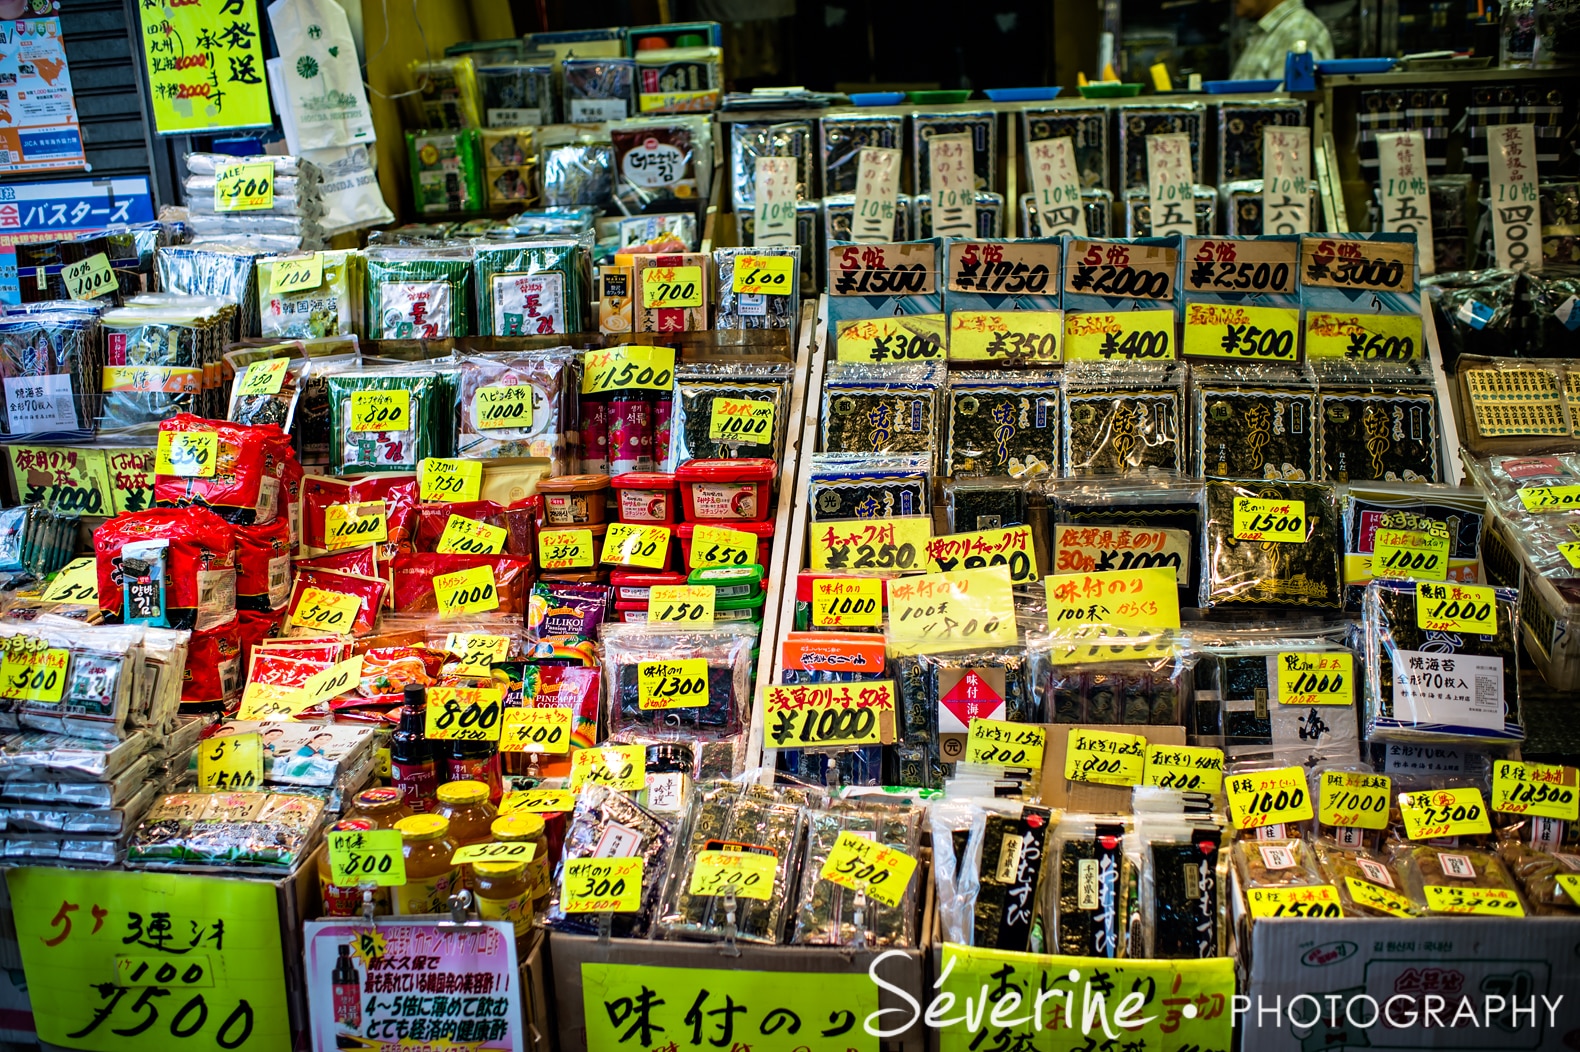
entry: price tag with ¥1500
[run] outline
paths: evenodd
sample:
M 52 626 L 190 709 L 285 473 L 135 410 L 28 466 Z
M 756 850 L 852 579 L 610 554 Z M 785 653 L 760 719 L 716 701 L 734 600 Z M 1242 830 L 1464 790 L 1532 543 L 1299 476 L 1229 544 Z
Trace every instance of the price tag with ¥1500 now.
M 325 547 L 330 550 L 356 548 L 387 541 L 387 511 L 385 501 L 375 501 L 350 504 L 335 504 L 327 506 L 324 511 L 324 527 Z
M 1407 836 L 1410 840 L 1423 840 L 1454 836 L 1486 835 L 1491 833 L 1489 816 L 1479 788 L 1468 788 L 1429 790 L 1399 794 L 1399 804 Z
M 641 910 L 644 873 L 644 859 L 640 857 L 584 858 L 568 859 L 563 863 L 562 878 L 561 911 L 568 913 L 636 912 Z
M 1349 705 L 1354 699 L 1353 655 L 1349 652 L 1280 652 L 1276 656 L 1278 703 L 1284 705 Z
M 1424 346 L 1422 317 L 1416 314 L 1388 315 L 1308 311 L 1305 320 L 1305 349 L 1307 358 L 1347 358 L 1365 360 L 1405 361 L 1420 357 Z
M 425 732 L 428 740 L 497 741 L 501 738 L 503 691 L 496 688 L 429 687 L 427 694 Z
M 1288 543 L 1305 543 L 1308 525 L 1303 501 L 1294 500 L 1234 497 L 1232 518 L 1233 532 L 1235 540 Z
M 485 565 L 434 577 L 432 581 L 440 618 L 444 618 L 460 614 L 481 613 L 498 609 L 500 604 L 492 566 Z
M 346 634 L 352 631 L 362 608 L 363 601 L 360 597 L 306 586 L 302 592 L 289 620 L 292 625 L 337 634 Z
M 502 553 L 508 534 L 505 529 L 460 516 L 451 514 L 435 549 L 437 554 L 496 555 Z
M 480 461 L 437 458 L 426 458 L 419 464 L 420 499 L 425 503 L 468 502 L 480 499 L 482 476 L 482 465 Z
M 218 454 L 218 435 L 213 432 L 181 432 L 161 431 L 158 439 L 155 474 L 182 477 L 213 477 L 216 473 Z
M 770 685 L 764 688 L 764 747 L 770 749 L 795 748 L 843 748 L 892 741 L 894 732 L 895 694 L 893 681 L 885 680 L 822 684 Z
M 1445 527 L 1441 532 L 1435 531 L 1407 530 L 1379 527 L 1374 533 L 1374 550 L 1371 562 L 1371 575 L 1375 578 L 1407 579 L 1443 581 L 1447 576 L 1451 542 Z
M 1304 822 L 1313 819 L 1314 810 L 1304 769 L 1297 766 L 1232 775 L 1224 781 L 1236 829 L 1247 829 L 1270 825 Z
M 876 570 L 889 569 L 902 570 L 922 568 L 926 563 L 932 520 L 930 516 L 901 516 L 882 520 L 828 520 L 816 523 L 810 531 L 812 569 L 821 571 Z
M 946 355 L 948 328 L 945 314 L 933 314 L 891 316 L 837 322 L 836 350 L 837 360 L 843 362 L 898 364 L 918 361 L 943 359 Z
M 757 256 L 752 255 L 740 255 L 734 261 L 734 271 L 731 288 L 735 294 L 760 295 L 789 295 L 793 288 L 794 268 L 794 258 L 787 255 Z
M 1148 743 L 1145 767 L 1142 780 L 1143 785 L 1211 793 L 1215 794 L 1221 790 L 1223 781 L 1224 757 L 1221 750 L 1209 747 L 1194 747 Z
M 271 263 L 269 293 L 273 295 L 292 292 L 306 292 L 320 287 L 323 282 L 323 253 L 313 253 L 304 257 L 274 259 Z
M 1064 361 L 1149 360 L 1170 360 L 1176 357 L 1175 337 L 1176 315 L 1172 309 L 1123 312 L 1065 312 Z
M 274 165 L 272 161 L 229 164 L 216 170 L 213 203 L 215 212 L 251 211 L 271 209 L 274 203 Z
M 1462 915 L 1481 915 L 1499 917 L 1524 917 L 1525 913 L 1516 892 L 1510 889 L 1427 884 L 1423 886 L 1423 893 L 1429 909 L 1435 913 Z
M 1039 568 L 1029 526 L 1022 525 L 934 537 L 928 541 L 927 548 L 930 570 L 937 572 L 1005 565 L 1009 567 L 1012 582 L 1018 584 L 1035 583 L 1039 578 Z
M 597 563 L 592 532 L 588 529 L 542 530 L 537 537 L 541 567 L 548 572 L 576 567 L 592 567 Z
M 1453 583 L 1433 583 L 1421 582 L 1416 584 L 1416 625 L 1423 630 L 1494 636 L 1498 629 L 1496 589 L 1489 586 L 1462 585 Z
M 1494 811 L 1550 818 L 1571 822 L 1580 821 L 1580 797 L 1577 793 L 1577 772 L 1574 767 L 1503 760 L 1496 760 L 1494 766 L 1491 806 Z
M 574 720 L 574 710 L 562 707 L 512 707 L 504 709 L 500 752 L 531 752 L 555 754 L 564 754 L 569 752 Z
M 646 787 L 645 748 L 640 745 L 611 746 L 604 745 L 577 750 L 572 756 L 572 768 L 569 787 L 575 792 L 586 785 L 604 785 L 625 792 L 637 792 Z
M 1013 594 L 1008 567 L 989 568 L 900 578 L 888 582 L 889 632 L 891 639 L 914 644 L 956 647 L 966 645 L 1013 646 L 1018 637 Z
M 291 364 L 291 358 L 273 358 L 248 364 L 237 389 L 237 395 L 249 397 L 276 395 L 281 389 Z
M 98 589 L 97 566 L 95 557 L 86 557 L 70 562 L 57 574 L 43 594 L 42 600 L 46 602 L 92 603 L 97 601 Z
M 1112 785 L 1134 786 L 1141 784 L 1144 774 L 1147 743 L 1144 736 L 1120 733 L 1095 731 L 1076 728 L 1068 732 L 1064 774 L 1067 780 Z
M 331 880 L 337 887 L 354 887 L 367 884 L 379 886 L 400 886 L 406 882 L 402 833 L 393 829 L 376 830 L 348 830 L 332 831 L 327 834 L 327 847 L 331 870 Z
M 458 658 L 457 674 L 465 676 L 489 676 L 494 664 L 503 662 L 509 654 L 511 639 L 505 636 L 476 633 L 449 633 L 446 638 L 446 650 Z
M 1027 724 L 973 717 L 969 722 L 965 757 L 968 763 L 1037 769 L 1041 767 L 1046 746 L 1046 730 L 1039 725 Z
M 724 896 L 732 893 L 738 898 L 749 898 L 764 901 L 771 900 L 778 861 L 776 855 L 750 850 L 704 850 L 697 853 L 688 890 L 692 896 Z
M 1338 889 L 1331 884 L 1246 889 L 1248 904 L 1251 915 L 1256 918 L 1295 917 L 1310 919 L 1335 919 L 1343 916 Z
M 1580 510 L 1580 485 L 1526 487 L 1518 491 L 1521 502 L 1529 513 L 1547 513 Z
M 100 251 L 82 260 L 62 267 L 61 276 L 70 298 L 76 300 L 90 300 L 106 295 L 116 290 L 118 286 L 117 279 L 106 254 Z
M 209 738 L 198 745 L 198 779 L 200 790 L 206 792 L 228 792 L 260 789 L 263 784 L 264 772 L 262 740 L 258 733 L 246 733 Z
M 642 389 L 669 392 L 673 382 L 675 351 L 672 347 L 622 346 L 583 352 L 583 375 L 580 393 L 587 394 L 617 390 Z
M 412 429 L 412 419 L 410 405 L 410 392 L 403 390 L 386 391 L 359 391 L 351 393 L 351 431 L 360 433 L 379 432 L 404 432 Z
M 532 427 L 534 387 L 528 384 L 486 386 L 477 390 L 475 401 L 475 424 L 479 431 L 503 429 L 523 429 Z
M 952 361 L 1014 361 L 1044 363 L 1058 362 L 1060 355 L 1060 345 L 1066 327 L 1063 311 L 957 311 L 949 313 L 948 359 Z
M 876 627 L 881 624 L 883 612 L 883 584 L 879 578 L 836 577 L 815 579 L 812 584 L 812 626 L 818 628 Z
M 499 812 L 501 816 L 519 811 L 532 813 L 563 812 L 571 811 L 575 804 L 575 794 L 569 790 L 559 789 L 534 789 L 509 792 L 502 797 Z
M 661 526 L 612 523 L 608 525 L 600 558 L 603 563 L 622 566 L 661 569 L 668 564 L 671 536 L 670 528 Z
M 864 891 L 869 897 L 892 907 L 899 907 L 918 865 L 916 858 L 847 830 L 839 834 L 819 873 L 821 878 L 854 891 Z
M 648 623 L 671 623 L 687 625 L 713 625 L 717 590 L 710 586 L 670 585 L 655 585 L 650 588 L 647 615 Z
M 708 436 L 710 440 L 731 443 L 766 445 L 772 441 L 776 406 L 770 401 L 718 397 L 714 399 L 711 406 Z
M 697 266 L 680 266 L 676 267 L 651 267 L 640 272 L 643 306 L 647 310 L 673 308 L 697 308 L 702 306 L 704 290 L 702 268 Z
M 744 531 L 698 524 L 694 530 L 689 556 L 689 569 L 751 565 L 758 562 L 758 536 Z
M 707 658 L 687 658 L 638 662 L 638 694 L 639 706 L 642 710 L 703 707 L 709 702 L 709 678 Z
M 1382 829 L 1387 827 L 1391 803 L 1391 780 L 1388 776 L 1358 772 L 1341 772 L 1330 771 L 1322 773 L 1319 783 L 1318 819 L 1325 826 Z
M 1141 569 L 1057 575 L 1044 578 L 1049 630 L 1059 632 L 1086 625 L 1104 625 L 1120 628 L 1145 629 L 1178 629 L 1180 625 L 1176 571 L 1171 567 L 1150 567 Z

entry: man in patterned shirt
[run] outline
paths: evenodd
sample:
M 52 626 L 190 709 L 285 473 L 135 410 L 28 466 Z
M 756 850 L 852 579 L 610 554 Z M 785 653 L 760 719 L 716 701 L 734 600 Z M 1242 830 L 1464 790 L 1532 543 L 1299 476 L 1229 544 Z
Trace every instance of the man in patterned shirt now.
M 1236 0 L 1236 13 L 1239 18 L 1256 20 L 1243 52 L 1234 66 L 1232 79 L 1283 79 L 1286 52 L 1297 49 L 1297 42 L 1303 41 L 1316 62 L 1334 58 L 1334 50 L 1329 32 L 1317 16 L 1305 7 L 1303 0 Z

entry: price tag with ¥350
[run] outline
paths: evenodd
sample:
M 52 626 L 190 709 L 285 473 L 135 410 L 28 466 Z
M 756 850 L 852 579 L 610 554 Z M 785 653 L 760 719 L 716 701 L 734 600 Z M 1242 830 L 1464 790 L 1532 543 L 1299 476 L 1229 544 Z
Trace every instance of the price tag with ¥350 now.
M 675 267 L 650 267 L 639 272 L 642 291 L 643 307 L 648 310 L 672 308 L 697 308 L 703 305 L 703 287 L 702 269 L 696 265 Z
M 288 358 L 274 358 L 249 364 L 236 391 L 240 396 L 265 396 L 277 394 L 281 390 L 292 360 Z
M 671 535 L 669 527 L 610 523 L 607 528 L 600 559 L 604 563 L 623 566 L 661 569 L 668 563 Z
M 710 440 L 731 443 L 764 445 L 771 442 L 774 428 L 775 409 L 774 402 L 766 401 L 718 397 L 712 401 L 708 436 Z
M 401 832 L 393 829 L 377 830 L 350 830 L 332 831 L 326 834 L 332 881 L 338 887 L 354 887 L 366 884 L 381 886 L 401 886 L 407 881 L 402 850 L 403 840 Z
M 1132 786 L 1141 784 L 1144 774 L 1147 742 L 1141 735 L 1073 729 L 1068 732 L 1064 774 L 1067 780 L 1101 784 Z
M 836 578 L 820 578 L 813 581 L 811 624 L 816 628 L 875 627 L 881 625 L 883 612 L 883 585 L 881 579 L 869 578 L 840 577 Z
M 690 569 L 717 567 L 745 566 L 756 563 L 758 551 L 758 536 L 744 531 L 698 524 L 694 531 L 688 560 Z
M 1387 827 L 1391 801 L 1391 780 L 1388 776 L 1355 772 L 1328 772 L 1322 774 L 1319 783 L 1318 819 L 1325 826 L 1382 829 Z
M 948 358 L 952 361 L 1014 361 L 1057 362 L 1060 356 L 1060 342 L 1064 334 L 1065 322 L 1063 311 L 954 311 L 949 316 Z M 1048 407 L 1042 407 L 1039 412 L 1048 413 Z
M 543 530 L 538 536 L 540 562 L 543 569 L 547 571 L 561 570 L 576 567 L 594 567 L 596 560 L 592 531 L 588 529 L 571 529 L 567 530 Z
M 567 913 L 637 912 L 641 909 L 644 871 L 644 860 L 640 857 L 587 858 L 567 859 L 563 865 L 560 909 Z
M 351 430 L 358 433 L 377 432 L 403 432 L 413 429 L 410 408 L 410 392 L 403 390 L 388 391 L 359 391 L 351 393 Z
M 303 589 L 289 620 L 292 625 L 337 634 L 346 634 L 351 632 L 361 611 L 363 601 L 360 597 L 311 587 Z
M 638 389 L 669 391 L 673 382 L 675 350 L 669 347 L 622 346 L 583 352 L 583 376 L 580 390 L 584 394 L 615 390 Z
M 1295 917 L 1310 919 L 1335 919 L 1343 916 L 1337 887 L 1325 884 L 1247 889 L 1248 904 L 1251 915 L 1256 918 Z
M 1422 840 L 1453 836 L 1488 835 L 1491 831 L 1490 820 L 1479 788 L 1463 788 L 1419 791 L 1399 794 L 1399 804 L 1407 836 L 1411 840 Z
M 707 705 L 709 698 L 709 677 L 706 657 L 670 660 L 648 661 L 638 662 L 638 694 L 639 706 L 642 710 L 701 707 Z
M 1446 580 L 1451 542 L 1446 532 L 1378 528 L 1374 533 L 1374 550 L 1371 562 L 1371 574 L 1373 578 L 1412 579 L 1434 581 Z
M 925 567 L 932 522 L 931 516 L 903 516 L 881 520 L 829 520 L 816 523 L 810 533 L 812 568 L 819 571 L 876 570 L 886 569 L 913 570 Z
M 71 562 L 59 572 L 42 595 L 42 601 L 49 602 L 93 603 L 97 601 L 98 590 L 96 558 L 86 557 Z
M 503 816 L 519 811 L 533 813 L 571 811 L 575 804 L 575 795 L 571 790 L 555 789 L 535 789 L 515 791 L 504 794 L 500 805 L 499 814 Z
M 480 461 L 436 458 L 425 458 L 419 466 L 420 498 L 424 503 L 467 502 L 480 500 L 482 476 L 482 465 Z
M 710 586 L 668 585 L 653 585 L 649 593 L 647 620 L 651 623 L 675 623 L 689 625 L 711 625 L 714 621 L 716 589 Z
M 213 432 L 183 432 L 161 431 L 158 439 L 155 474 L 182 477 L 213 477 L 216 472 L 218 453 L 218 435 Z
M 1145 767 L 1142 780 L 1143 785 L 1211 793 L 1215 794 L 1221 790 L 1223 781 L 1224 756 L 1221 750 L 1215 748 L 1168 745 L 1148 743 Z
M 434 550 L 439 554 L 497 555 L 503 552 L 507 531 L 502 528 L 452 514 Z
M 499 748 L 501 752 L 533 752 L 555 754 L 569 753 L 574 717 L 573 709 L 561 707 L 511 707 L 504 710 L 503 725 Z
M 1498 628 L 1496 591 L 1493 587 L 1444 583 L 1420 583 L 1416 584 L 1416 625 L 1423 630 L 1483 635 L 1496 635 Z
M 272 208 L 274 203 L 274 165 L 272 161 L 225 165 L 215 173 L 214 212 L 252 211 Z
M 732 893 L 737 897 L 768 901 L 772 896 L 778 859 L 775 855 L 751 850 L 705 850 L 697 853 L 689 886 L 690 895 L 722 896 Z
M 1303 501 L 1275 499 L 1236 497 L 1233 503 L 1232 523 L 1235 540 L 1289 543 L 1304 543 L 1308 533 Z
M 1353 656 L 1350 652 L 1282 652 L 1276 655 L 1278 702 L 1284 705 L 1348 705 L 1352 702 L 1354 685 Z
M 1042 726 L 981 718 L 972 718 L 969 723 L 966 750 L 967 763 L 1040 769 L 1046 746 L 1046 732 Z
M 1499 760 L 1494 762 L 1492 809 L 1496 811 L 1557 819 L 1570 822 L 1580 821 L 1580 797 L 1577 793 L 1577 770 L 1572 767 L 1557 765 Z
M 292 292 L 303 292 L 316 289 L 323 284 L 323 253 L 313 253 L 303 257 L 272 260 L 269 293 L 273 295 Z
M 972 645 L 993 646 L 1013 646 L 1018 638 L 1012 587 L 1008 567 L 999 567 L 892 579 L 888 587 L 890 639 L 916 644 L 955 647 Z
M 891 907 L 899 906 L 917 868 L 917 859 L 847 830 L 840 833 L 819 873 L 821 878 L 855 891 L 865 891 L 868 896 Z
M 200 743 L 198 749 L 199 770 L 198 774 L 199 788 L 205 792 L 221 792 L 253 790 L 262 788 L 264 775 L 262 739 L 258 733 L 247 733 L 210 738 Z
M 1232 775 L 1225 780 L 1231 813 L 1237 829 L 1247 829 L 1270 825 L 1304 822 L 1313 819 L 1314 812 L 1304 768 L 1297 766 Z
M 106 254 L 100 251 L 80 261 L 62 267 L 61 276 L 70 298 L 76 300 L 86 300 L 98 298 L 116 290 L 117 280 Z
M 457 675 L 488 676 L 494 664 L 503 662 L 509 653 L 511 642 L 510 637 L 477 633 L 448 633 L 446 640 L 446 650 L 458 657 Z
M 794 258 L 786 255 L 760 256 L 740 255 L 734 261 L 734 273 L 731 286 L 734 293 L 753 295 L 763 294 L 778 295 L 788 295 L 792 292 Z
M 444 618 L 460 614 L 481 613 L 498 609 L 500 605 L 492 566 L 485 565 L 451 573 L 439 575 L 433 578 L 433 587 L 440 617 Z
M 604 745 L 577 750 L 572 756 L 572 769 L 570 777 L 570 787 L 574 792 L 587 785 L 604 785 L 626 792 L 638 792 L 646 786 L 645 749 L 640 745 L 613 746 Z
M 334 504 L 324 508 L 325 547 L 331 550 L 355 548 L 387 541 L 387 510 L 384 501 L 350 504 Z

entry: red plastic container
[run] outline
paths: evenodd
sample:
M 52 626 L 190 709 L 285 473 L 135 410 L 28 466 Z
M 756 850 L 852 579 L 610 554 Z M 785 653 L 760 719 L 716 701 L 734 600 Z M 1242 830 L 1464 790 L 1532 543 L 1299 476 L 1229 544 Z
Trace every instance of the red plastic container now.
M 615 621 L 622 623 L 643 623 L 647 621 L 648 604 L 645 599 L 641 601 L 616 602 L 615 607 Z
M 685 520 L 734 524 L 767 521 L 772 515 L 772 483 L 776 470 L 775 462 L 767 458 L 690 460 L 679 466 L 675 473 L 681 492 Z
M 687 578 L 687 574 L 672 572 L 613 570 L 610 576 L 610 583 L 614 586 L 616 602 L 639 602 L 645 611 L 651 587 L 655 585 L 685 585 Z
M 677 522 L 679 517 L 678 483 L 674 474 L 667 472 L 629 472 L 612 478 L 611 483 L 615 490 L 618 519 L 621 523 L 671 525 Z
M 757 558 L 757 563 L 765 567 L 770 565 L 775 530 L 774 523 L 768 521 L 758 522 L 685 522 L 681 523 L 674 528 L 681 550 L 681 564 L 689 569 L 692 542 L 697 526 L 703 525 L 734 530 L 755 535 L 759 538 Z

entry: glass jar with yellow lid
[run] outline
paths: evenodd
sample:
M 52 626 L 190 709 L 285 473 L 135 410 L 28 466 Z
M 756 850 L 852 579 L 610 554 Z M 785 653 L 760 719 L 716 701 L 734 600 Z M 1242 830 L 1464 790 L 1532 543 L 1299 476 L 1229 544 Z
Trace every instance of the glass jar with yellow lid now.
M 511 922 L 518 938 L 528 933 L 533 923 L 534 909 L 527 863 L 519 861 L 485 861 L 472 864 L 472 881 L 479 917 L 484 920 Z
M 365 818 L 372 821 L 375 829 L 392 829 L 399 820 L 414 814 L 407 804 L 403 792 L 399 787 L 387 786 L 370 788 L 356 794 L 347 818 Z
M 492 838 L 498 842 L 532 842 L 535 847 L 533 858 L 527 864 L 527 873 L 534 905 L 540 909 L 546 909 L 551 888 L 550 864 L 546 823 L 539 814 L 521 811 L 496 818 L 491 826 Z
M 404 916 L 449 912 L 449 897 L 461 888 L 459 870 L 450 861 L 458 845 L 450 838 L 450 823 L 443 815 L 419 814 L 400 819 L 395 826 L 403 838 L 402 853 L 406 871 L 406 883 L 393 889 L 393 911 L 395 915 Z
M 364 901 L 363 889 L 355 885 L 348 886 L 336 885 L 333 880 L 327 843 L 319 853 L 316 867 L 320 888 L 324 917 L 352 917 L 361 915 Z M 330 827 L 329 832 L 350 831 L 372 832 L 377 827 L 371 819 L 363 818 L 345 818 Z M 389 890 L 386 886 L 372 888 L 375 914 L 387 915 L 391 912 Z
M 450 825 L 450 836 L 459 847 L 486 842 L 490 839 L 490 826 L 498 814 L 489 801 L 490 789 L 484 782 L 465 780 L 447 783 L 438 787 L 436 813 L 447 818 Z

